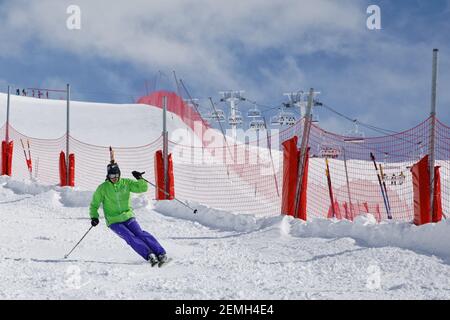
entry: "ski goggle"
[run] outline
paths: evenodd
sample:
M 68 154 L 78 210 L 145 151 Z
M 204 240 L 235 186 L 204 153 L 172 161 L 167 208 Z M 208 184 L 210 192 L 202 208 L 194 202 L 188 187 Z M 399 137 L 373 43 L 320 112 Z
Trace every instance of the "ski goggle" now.
M 120 178 L 120 174 L 118 173 L 114 173 L 116 174 L 108 174 L 108 178 L 111 179 L 116 179 Z

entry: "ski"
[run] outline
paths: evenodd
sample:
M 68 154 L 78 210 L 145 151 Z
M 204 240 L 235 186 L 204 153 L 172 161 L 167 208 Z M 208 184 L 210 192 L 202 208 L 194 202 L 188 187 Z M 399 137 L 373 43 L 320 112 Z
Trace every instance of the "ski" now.
M 115 159 L 115 155 L 113 150 L 111 146 L 109 147 L 110 155 L 110 162 L 111 164 L 115 164 L 116 163 Z
M 386 196 L 384 191 L 381 179 L 380 174 L 378 170 L 378 166 L 376 162 L 375 155 L 374 157 L 373 153 L 370 153 L 370 156 L 372 160 L 375 167 L 376 172 L 383 199 L 387 214 L 388 218 L 388 219 L 392 219 L 391 213 L 388 205 L 387 202 Z
M 172 261 L 172 258 L 167 258 L 167 260 L 163 262 L 159 262 L 158 265 L 159 269 L 160 268 L 166 265 Z
M 158 262 L 152 262 L 150 263 L 152 268 L 156 266 L 156 265 L 160 265 L 159 264 Z
M 27 140 L 28 152 L 28 156 L 26 152 L 24 143 L 22 139 L 20 139 L 20 140 L 22 147 L 26 163 L 30 176 L 30 180 L 32 180 L 32 162 L 30 149 L 30 145 L 29 140 Z

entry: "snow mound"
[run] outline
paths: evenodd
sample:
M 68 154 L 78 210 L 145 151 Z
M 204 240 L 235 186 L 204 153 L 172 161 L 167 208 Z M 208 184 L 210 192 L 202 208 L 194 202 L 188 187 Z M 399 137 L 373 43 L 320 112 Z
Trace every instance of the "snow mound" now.
M 173 217 L 197 222 L 207 227 L 224 231 L 251 232 L 263 228 L 272 223 L 273 218 L 264 218 L 258 219 L 253 215 L 244 214 L 240 215 L 221 210 L 216 209 L 193 202 L 187 203 L 189 206 L 198 210 L 198 211 L 195 215 L 192 210 L 175 201 L 159 201 L 155 203 L 154 210 L 162 214 Z
M 450 260 L 450 221 L 443 221 L 437 224 L 429 224 L 421 226 L 416 226 L 410 223 L 389 221 L 378 223 L 375 217 L 370 214 L 358 216 L 354 222 L 346 220 L 334 220 L 314 218 L 307 222 L 286 216 L 259 219 L 251 215 L 241 215 L 215 209 L 191 202 L 187 203 L 190 207 L 198 209 L 197 215 L 176 201 L 160 201 L 155 204 L 155 211 L 173 217 L 197 222 L 207 227 L 224 231 L 251 232 L 275 225 L 279 227 L 281 235 L 305 238 L 352 238 L 361 245 L 367 247 L 396 247 L 413 251 L 423 254 L 434 255 L 446 260 Z
M 60 196 L 60 201 L 63 206 L 67 207 L 71 207 L 75 208 L 80 207 L 89 207 L 90 203 L 92 199 L 93 193 L 92 191 L 82 191 L 66 187 L 62 188 L 61 187 Z
M 34 181 L 26 180 L 18 181 L 20 180 L 13 180 L 8 177 L 2 177 L 2 182 L 4 182 L 3 187 L 12 191 L 17 194 L 24 195 L 36 195 L 47 192 L 55 188 L 55 186 L 47 186 L 41 185 Z
M 131 201 L 132 203 L 132 207 L 133 209 L 137 209 L 146 208 L 151 210 L 153 207 L 152 203 L 150 202 L 147 194 L 139 195 L 132 195 Z
M 450 259 L 450 230 L 450 221 L 446 220 L 439 223 L 417 226 L 410 223 L 389 221 L 378 223 L 371 214 L 360 216 L 353 222 L 346 220 L 341 220 L 313 219 L 307 222 L 291 219 L 291 226 L 290 230 L 291 236 L 300 237 L 337 238 L 353 238 L 362 245 L 369 247 L 397 247 L 431 255 L 435 255 L 446 260 Z
M 0 184 L 3 186 L 2 190 L 9 190 L 15 194 L 20 195 L 27 195 L 34 196 L 43 195 L 44 199 L 47 193 L 50 194 L 46 197 L 58 199 L 60 203 L 63 207 L 76 208 L 80 208 L 89 207 L 94 191 L 84 191 L 76 188 L 53 186 L 55 185 L 49 186 L 42 185 L 35 181 L 25 180 L 20 181 L 18 180 L 13 180 L 9 177 L 3 175 L 0 179 Z M 144 208 L 149 206 L 149 202 L 145 195 L 132 196 L 132 205 L 134 209 Z M 30 198 L 28 197 L 24 197 L 23 199 Z

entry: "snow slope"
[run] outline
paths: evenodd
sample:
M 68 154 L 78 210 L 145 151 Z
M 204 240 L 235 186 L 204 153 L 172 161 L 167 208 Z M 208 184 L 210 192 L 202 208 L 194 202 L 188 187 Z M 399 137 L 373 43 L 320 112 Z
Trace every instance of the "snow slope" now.
M 352 223 L 317 220 L 306 223 L 287 217 L 257 219 L 246 215 L 235 215 L 190 203 L 199 209 L 197 216 L 175 203 L 160 203 L 156 206 L 144 196 L 134 197 L 133 202 L 138 219 L 143 227 L 153 233 L 167 249 L 174 260 L 164 268 L 153 268 L 127 247 L 125 243 L 105 227 L 104 221 L 91 232 L 67 260 L 62 259 L 89 227 L 88 209 L 91 193 L 18 182 L 2 176 L 0 180 L 0 209 L 2 214 L 0 260 L 0 298 L 5 299 L 420 299 L 448 299 L 450 283 L 450 249 L 446 245 L 450 232 L 450 224 L 446 222 L 419 228 L 408 224 L 396 223 L 376 225 L 370 216 Z M 432 232 L 433 238 L 426 239 Z
M 70 108 L 71 121 L 70 126 L 71 136 L 86 143 L 104 146 L 112 145 L 118 147 L 124 146 L 126 147 L 141 146 L 153 141 L 162 135 L 162 114 L 161 109 L 139 104 L 106 104 L 86 102 L 71 101 Z M 66 101 L 61 100 L 41 99 L 11 95 L 10 110 L 10 124 L 18 131 L 25 135 L 42 139 L 52 139 L 62 137 L 66 132 Z M 167 119 L 169 131 L 187 127 L 183 121 L 170 112 Z M 6 115 L 7 95 L 0 93 L 0 126 L 6 122 Z

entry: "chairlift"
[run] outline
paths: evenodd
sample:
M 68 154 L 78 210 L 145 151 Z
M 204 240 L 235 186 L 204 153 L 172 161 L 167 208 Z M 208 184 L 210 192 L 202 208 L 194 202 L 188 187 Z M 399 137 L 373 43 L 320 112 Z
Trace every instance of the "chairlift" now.
M 252 118 L 256 118 L 261 117 L 261 111 L 258 109 L 256 103 L 252 109 L 249 109 L 248 114 L 247 112 L 247 117 Z
M 323 106 L 323 103 L 317 100 L 313 100 L 315 101 L 313 102 L 315 107 L 322 106 Z
M 220 109 L 217 110 L 212 112 L 209 118 L 213 121 L 218 122 L 224 122 L 226 118 L 225 117 L 224 111 Z
M 243 122 L 243 118 L 242 115 L 240 111 L 236 111 L 235 113 L 235 117 L 236 119 L 239 123 L 240 124 L 244 123 Z
M 358 122 L 354 122 L 355 126 L 353 130 L 348 131 L 345 135 L 344 140 L 345 142 L 354 143 L 361 143 L 365 141 L 365 136 L 364 132 L 360 131 L 359 132 L 359 127 L 357 123 Z
M 223 97 L 219 100 L 222 102 L 224 102 L 230 99 L 234 98 L 238 100 L 245 101 L 246 99 L 242 96 L 243 92 L 239 91 L 226 91 L 221 93 Z
M 246 100 L 242 95 L 243 92 L 235 92 L 234 95 L 234 97 L 242 101 L 245 101 Z
M 333 159 L 338 158 L 341 153 L 341 151 L 339 147 L 328 144 L 322 144 L 321 146 L 320 144 L 320 149 L 319 153 L 320 157 L 325 158 L 331 158 Z
M 243 123 L 243 119 L 240 111 L 236 111 L 234 116 L 232 115 L 230 115 L 228 119 L 229 125 L 239 125 Z
M 280 112 L 279 117 L 278 115 L 279 120 L 279 124 L 282 126 L 291 126 L 295 124 L 297 120 L 294 114 L 289 112 Z
M 260 130 L 261 129 L 265 129 L 265 124 L 264 120 L 258 119 L 260 120 L 252 120 L 250 123 L 250 129 Z
M 280 123 L 279 116 L 277 115 L 272 117 L 271 118 L 271 125 L 280 125 Z

